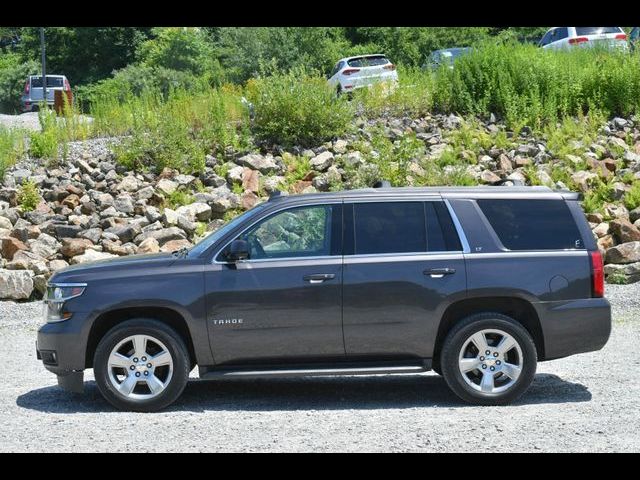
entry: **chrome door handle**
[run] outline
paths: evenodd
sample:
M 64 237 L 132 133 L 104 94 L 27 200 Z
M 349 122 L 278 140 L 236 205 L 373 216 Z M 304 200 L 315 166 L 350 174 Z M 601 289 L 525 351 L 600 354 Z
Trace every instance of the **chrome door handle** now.
M 322 283 L 325 281 L 335 278 L 335 274 L 312 274 L 308 275 L 304 275 L 303 280 L 312 284 Z
M 428 275 L 432 278 L 442 278 L 446 275 L 450 275 L 455 273 L 456 271 L 455 269 L 451 268 L 434 268 L 432 269 L 428 269 L 423 272 L 424 275 Z

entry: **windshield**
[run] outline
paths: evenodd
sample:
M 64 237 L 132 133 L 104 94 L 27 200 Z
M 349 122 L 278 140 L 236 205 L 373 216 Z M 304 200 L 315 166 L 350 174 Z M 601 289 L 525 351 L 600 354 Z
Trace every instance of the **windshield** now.
M 247 219 L 258 213 L 266 207 L 268 203 L 264 202 L 250 210 L 243 213 L 225 224 L 217 230 L 207 236 L 189 250 L 189 257 L 197 257 L 235 228 Z

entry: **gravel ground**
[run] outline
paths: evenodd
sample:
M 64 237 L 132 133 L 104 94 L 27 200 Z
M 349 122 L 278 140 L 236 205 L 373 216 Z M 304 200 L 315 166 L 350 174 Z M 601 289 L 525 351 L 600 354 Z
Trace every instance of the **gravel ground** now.
M 39 121 L 38 112 L 27 112 L 22 114 L 14 115 L 0 114 L 0 127 L 23 129 L 34 131 L 41 131 L 41 126 Z M 93 121 L 92 117 L 81 115 L 81 119 L 90 123 Z
M 8 364 L 3 370 L 5 381 L 0 391 L 0 451 L 414 451 L 551 451 L 640 451 L 640 389 L 636 369 L 640 367 L 637 345 L 640 341 L 640 284 L 625 286 L 607 286 L 607 297 L 612 301 L 615 319 L 611 338 L 604 350 L 540 364 L 532 387 L 516 404 L 506 407 L 472 407 L 461 403 L 449 392 L 443 380 L 434 374 L 356 377 L 190 382 L 180 400 L 165 412 L 150 414 L 117 412 L 101 398 L 90 372 L 86 375 L 86 393 L 78 396 L 58 389 L 53 374 L 47 373 L 35 357 L 34 342 L 41 315 L 41 303 L 0 302 L 0 348 Z

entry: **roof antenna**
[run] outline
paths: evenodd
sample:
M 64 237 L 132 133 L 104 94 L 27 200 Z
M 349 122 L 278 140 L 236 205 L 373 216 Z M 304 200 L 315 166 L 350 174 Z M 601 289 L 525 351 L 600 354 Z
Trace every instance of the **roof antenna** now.
M 387 180 L 379 180 L 374 183 L 373 188 L 391 188 L 391 183 Z

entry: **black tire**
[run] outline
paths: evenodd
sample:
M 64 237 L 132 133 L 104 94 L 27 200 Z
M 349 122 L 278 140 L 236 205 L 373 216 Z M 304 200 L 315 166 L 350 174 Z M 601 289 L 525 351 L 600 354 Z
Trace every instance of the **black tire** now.
M 161 410 L 174 402 L 182 393 L 187 383 L 191 366 L 191 362 L 185 342 L 177 332 L 165 324 L 153 319 L 138 318 L 125 321 L 115 326 L 105 334 L 98 345 L 94 358 L 94 371 L 96 382 L 101 393 L 107 401 L 120 410 L 151 412 Z M 120 393 L 114 386 L 109 377 L 108 360 L 112 350 L 121 341 L 132 335 L 147 335 L 162 342 L 170 353 L 173 364 L 173 372 L 168 384 L 163 391 L 153 398 L 132 400 Z
M 440 357 L 440 366 L 446 383 L 457 396 L 468 403 L 479 405 L 503 405 L 511 403 L 519 397 L 528 389 L 535 375 L 537 364 L 537 354 L 535 344 L 530 334 L 522 325 L 512 318 L 502 314 L 489 312 L 472 315 L 464 319 L 454 326 L 445 339 Z M 498 329 L 513 337 L 522 351 L 522 371 L 513 384 L 505 392 L 493 393 L 486 393 L 476 390 L 466 382 L 458 364 L 460 352 L 468 339 L 474 334 L 484 329 Z

